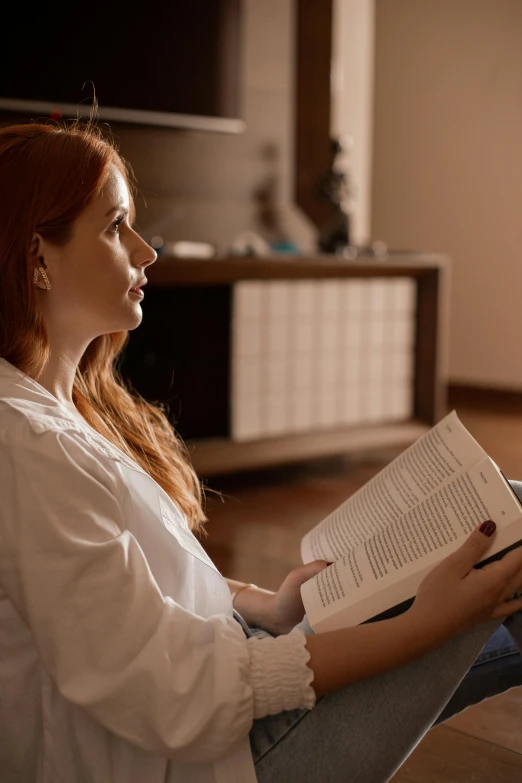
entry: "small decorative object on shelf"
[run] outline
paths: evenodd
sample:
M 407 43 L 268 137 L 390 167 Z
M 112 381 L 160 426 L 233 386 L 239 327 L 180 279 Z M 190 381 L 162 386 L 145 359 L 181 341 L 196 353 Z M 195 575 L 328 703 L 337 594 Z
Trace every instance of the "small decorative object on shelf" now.
M 235 237 L 230 247 L 229 251 L 232 256 L 253 257 L 266 257 L 271 255 L 271 249 L 269 244 L 264 238 L 254 231 L 244 231 Z
M 330 167 L 320 180 L 319 187 L 319 192 L 322 197 L 326 197 L 335 208 L 333 215 L 322 228 L 319 235 L 318 244 L 319 250 L 326 253 L 334 253 L 346 258 L 354 258 L 357 254 L 357 249 L 352 245 L 351 236 L 351 217 L 354 193 L 350 178 L 340 158 L 353 150 L 353 140 L 351 136 L 344 136 L 340 138 L 332 139 L 331 144 L 332 161 Z
M 346 260 L 352 260 L 356 258 L 378 258 L 383 259 L 388 257 L 388 248 L 385 242 L 379 240 L 375 240 L 369 244 L 358 246 L 350 245 L 340 246 L 336 249 L 335 254 L 338 258 L 342 258 Z
M 160 235 L 153 235 L 150 241 L 150 244 L 154 249 L 157 253 L 159 257 L 164 251 L 164 244 L 165 246 L 164 238 Z
M 215 245 L 205 242 L 186 241 L 178 240 L 179 241 L 167 242 L 165 245 L 165 252 L 178 258 L 209 259 L 215 256 L 217 251 Z
M 261 147 L 260 155 L 264 165 L 264 174 L 263 178 L 253 191 L 253 196 L 257 209 L 255 218 L 258 232 L 269 244 L 271 252 L 275 254 L 288 253 L 295 254 L 299 252 L 299 247 L 290 236 L 285 225 L 284 215 L 284 209 L 280 195 L 280 174 L 279 151 L 278 146 L 273 142 L 268 142 Z

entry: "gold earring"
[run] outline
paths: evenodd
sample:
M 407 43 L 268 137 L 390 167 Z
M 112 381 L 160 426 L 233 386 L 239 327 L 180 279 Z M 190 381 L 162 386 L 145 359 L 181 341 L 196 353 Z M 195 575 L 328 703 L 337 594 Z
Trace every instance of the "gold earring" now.
M 38 281 L 38 275 L 41 274 L 45 284 L 47 290 L 51 290 L 51 285 L 47 276 L 45 269 L 41 266 L 34 268 L 33 277 L 33 282 L 36 284 Z

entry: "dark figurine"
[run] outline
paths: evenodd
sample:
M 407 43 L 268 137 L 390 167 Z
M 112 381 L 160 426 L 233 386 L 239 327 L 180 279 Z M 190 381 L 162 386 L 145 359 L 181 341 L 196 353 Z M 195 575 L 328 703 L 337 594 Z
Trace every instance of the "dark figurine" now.
M 332 159 L 331 166 L 321 179 L 319 186 L 319 192 L 322 197 L 328 199 L 335 208 L 333 215 L 321 229 L 318 240 L 319 250 L 326 253 L 340 253 L 343 249 L 351 247 L 351 212 L 353 201 L 353 189 L 345 170 L 340 166 L 339 159 L 341 155 L 352 149 L 353 141 L 350 136 L 342 139 L 332 139 L 331 144 Z

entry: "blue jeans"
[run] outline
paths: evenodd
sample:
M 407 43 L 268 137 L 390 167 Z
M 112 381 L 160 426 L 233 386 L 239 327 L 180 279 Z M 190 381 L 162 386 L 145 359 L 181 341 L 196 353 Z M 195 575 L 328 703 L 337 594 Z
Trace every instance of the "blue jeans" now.
M 249 736 L 259 783 L 387 783 L 430 728 L 472 705 L 522 683 L 522 613 L 518 612 L 503 622 L 492 621 L 452 639 L 427 655 L 399 668 L 356 683 L 319 699 L 313 710 L 293 710 L 255 721 Z M 305 618 L 300 627 L 307 633 L 312 633 Z M 265 635 L 264 631 L 248 629 L 248 634 Z

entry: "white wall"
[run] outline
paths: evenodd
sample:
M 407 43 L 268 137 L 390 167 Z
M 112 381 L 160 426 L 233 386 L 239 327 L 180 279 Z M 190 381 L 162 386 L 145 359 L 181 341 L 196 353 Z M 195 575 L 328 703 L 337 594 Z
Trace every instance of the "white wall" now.
M 345 164 L 352 176 L 355 190 L 355 201 L 353 211 L 353 240 L 360 245 L 370 239 L 371 177 L 373 98 L 374 26 L 374 0 L 334 0 L 333 9 L 332 65 L 331 80 L 331 132 L 333 136 L 346 134 L 352 137 L 354 144 L 353 151 L 346 159 Z
M 522 327 L 522 2 L 515 0 L 376 0 L 376 35 L 373 205 L 373 233 L 393 247 L 447 252 L 453 259 L 450 344 L 450 378 L 458 382 L 522 390 L 522 361 L 519 356 Z

